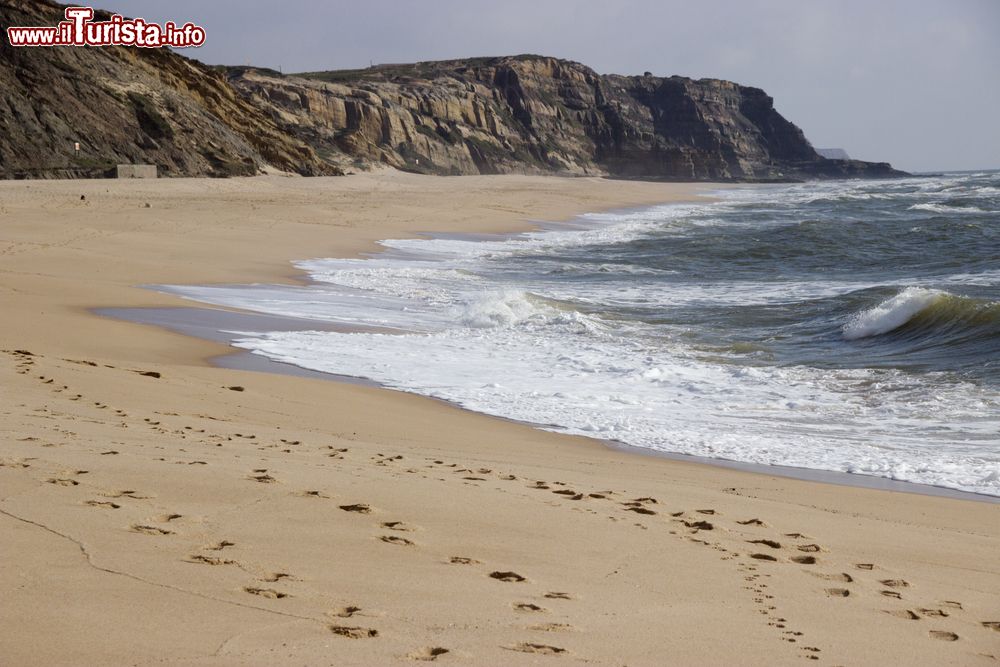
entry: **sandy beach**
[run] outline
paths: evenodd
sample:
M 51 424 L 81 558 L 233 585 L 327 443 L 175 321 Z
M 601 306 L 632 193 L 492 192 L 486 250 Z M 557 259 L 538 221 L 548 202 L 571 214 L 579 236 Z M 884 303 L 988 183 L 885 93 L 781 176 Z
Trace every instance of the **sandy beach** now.
M 426 177 L 388 171 L 340 178 L 181 179 L 0 182 L 0 366 L 3 400 L 0 412 L 0 665 L 371 665 L 429 661 L 458 665 L 582 664 L 603 665 L 988 665 L 1000 662 L 1000 504 L 809 482 L 625 453 L 595 441 L 550 433 L 399 392 L 330 381 L 214 367 L 209 360 L 232 351 L 224 345 L 95 315 L 97 308 L 192 306 L 190 302 L 140 287 L 155 284 L 295 282 L 292 260 L 373 252 L 379 239 L 429 232 L 510 232 L 586 212 L 693 199 L 711 186 L 523 176 Z

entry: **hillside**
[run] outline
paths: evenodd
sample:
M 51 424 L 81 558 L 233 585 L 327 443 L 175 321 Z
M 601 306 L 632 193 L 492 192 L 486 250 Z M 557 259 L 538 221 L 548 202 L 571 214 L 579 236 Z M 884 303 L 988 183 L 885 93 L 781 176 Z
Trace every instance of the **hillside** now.
M 118 162 L 155 163 L 166 176 L 221 176 L 254 174 L 269 166 L 305 174 L 337 173 L 336 169 L 317 158 L 312 148 L 278 128 L 267 112 L 244 100 L 219 72 L 167 50 L 112 47 L 11 48 L 4 37 L 0 41 L 0 177 L 95 176 Z M 55 25 L 62 17 L 62 6 L 37 0 L 0 0 L 0 25 Z M 76 142 L 82 145 L 78 156 L 73 148 Z

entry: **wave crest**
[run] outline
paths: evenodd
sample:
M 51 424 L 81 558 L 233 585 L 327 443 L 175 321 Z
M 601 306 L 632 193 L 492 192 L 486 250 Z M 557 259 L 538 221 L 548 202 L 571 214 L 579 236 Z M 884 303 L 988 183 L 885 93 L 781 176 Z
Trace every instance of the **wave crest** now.
M 955 295 L 945 291 L 918 287 L 908 287 L 893 297 L 886 300 L 874 307 L 854 314 L 841 330 L 845 339 L 853 340 L 882 335 L 912 324 L 923 334 L 948 332 L 948 336 L 966 339 L 977 330 L 982 334 L 984 326 L 992 336 L 1000 322 L 1000 303 L 987 301 Z
M 915 210 L 943 214 L 959 214 L 988 213 L 990 212 L 974 206 L 965 206 L 951 205 L 943 203 L 920 203 L 909 206 L 907 210 Z

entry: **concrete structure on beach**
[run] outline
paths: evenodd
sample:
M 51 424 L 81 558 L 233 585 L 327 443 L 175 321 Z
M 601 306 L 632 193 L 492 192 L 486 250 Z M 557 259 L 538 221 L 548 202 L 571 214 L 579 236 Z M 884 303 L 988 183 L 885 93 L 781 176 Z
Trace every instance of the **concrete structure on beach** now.
M 154 165 L 140 164 L 118 164 L 116 167 L 116 178 L 120 179 L 137 178 L 157 178 L 157 167 Z

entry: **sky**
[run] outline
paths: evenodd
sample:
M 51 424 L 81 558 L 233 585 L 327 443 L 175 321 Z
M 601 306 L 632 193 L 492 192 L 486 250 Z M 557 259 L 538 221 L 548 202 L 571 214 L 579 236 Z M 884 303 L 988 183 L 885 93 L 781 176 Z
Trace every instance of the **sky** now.
M 1000 168 L 1000 0 L 490 0 L 351 0 L 266 0 L 103 0 L 102 8 L 153 21 L 193 22 L 207 29 L 206 45 L 181 52 L 209 64 L 250 64 L 293 72 L 363 67 L 380 63 L 533 53 L 580 61 L 601 73 L 675 75 L 720 78 L 763 88 L 774 98 L 777 110 L 802 128 L 815 147 L 842 147 L 854 158 L 891 162 L 898 168 L 915 171 Z

